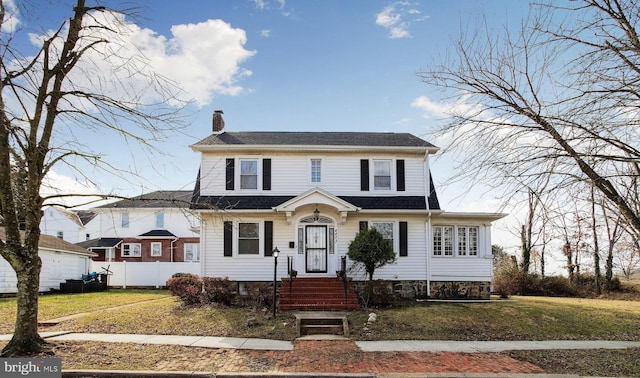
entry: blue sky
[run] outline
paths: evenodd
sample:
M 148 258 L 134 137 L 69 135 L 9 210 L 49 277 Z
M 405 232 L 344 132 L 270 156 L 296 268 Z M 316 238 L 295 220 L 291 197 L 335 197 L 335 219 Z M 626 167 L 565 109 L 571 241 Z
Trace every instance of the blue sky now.
M 490 27 L 500 28 L 506 23 L 516 26 L 528 11 L 528 2 L 501 0 L 421 1 L 380 1 L 226 0 L 208 1 L 186 0 L 149 0 L 140 3 L 137 17 L 125 19 L 138 27 L 134 32 L 138 43 L 160 72 L 181 84 L 195 102 L 187 111 L 188 122 L 177 135 L 158 145 L 167 155 L 154 155 L 150 158 L 141 151 L 124 145 L 118 138 L 105 134 L 98 137 L 87 131 L 73 131 L 79 139 L 86 138 L 92 149 L 101 153 L 113 164 L 131 167 L 142 175 L 128 180 L 103 179 L 96 177 L 86 190 L 133 195 L 160 189 L 192 189 L 199 163 L 199 155 L 189 149 L 189 145 L 209 135 L 211 131 L 211 117 L 214 110 L 223 109 L 227 131 L 353 131 L 408 132 L 440 145 L 426 135 L 438 120 L 439 93 L 420 81 L 416 73 L 438 63 L 446 55 L 451 42 L 463 31 L 473 30 L 484 18 Z M 24 28 L 38 33 L 56 26 L 71 15 L 72 0 L 32 4 L 32 11 L 45 14 L 35 19 L 27 16 L 24 9 L 16 17 Z M 497 199 L 467 193 L 462 197 L 463 189 L 447 187 L 438 191 L 445 210 L 494 212 L 499 211 Z M 51 181 L 67 188 L 83 191 L 76 183 L 80 178 L 64 168 L 53 170 Z M 432 162 L 432 170 L 440 188 L 452 173 L 446 156 Z M 131 2 L 120 1 L 120 5 L 131 6 Z

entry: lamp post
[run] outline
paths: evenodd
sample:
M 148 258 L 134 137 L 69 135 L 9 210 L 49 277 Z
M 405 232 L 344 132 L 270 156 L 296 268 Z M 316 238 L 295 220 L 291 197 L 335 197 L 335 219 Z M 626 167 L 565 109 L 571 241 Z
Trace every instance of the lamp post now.
M 272 252 L 272 256 L 274 257 L 274 269 L 273 290 L 273 303 L 272 301 L 273 309 L 273 316 L 275 319 L 276 315 L 277 285 L 277 259 L 279 255 L 280 252 L 276 245 Z

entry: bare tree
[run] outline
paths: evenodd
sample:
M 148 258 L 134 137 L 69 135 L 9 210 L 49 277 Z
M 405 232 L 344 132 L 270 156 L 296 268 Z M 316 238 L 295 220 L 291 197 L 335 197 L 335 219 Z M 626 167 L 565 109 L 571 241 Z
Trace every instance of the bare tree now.
M 8 2 L 0 0 L 0 25 L 3 29 L 0 46 L 0 204 L 6 237 L 0 243 L 0 253 L 10 264 L 17 276 L 17 314 L 13 338 L 2 351 L 2 356 L 16 356 L 42 352 L 47 347 L 37 330 L 39 278 L 42 263 L 38 255 L 39 225 L 42 214 L 41 209 L 45 200 L 40 193 L 44 178 L 54 165 L 64 164 L 82 174 L 81 161 L 106 171 L 119 171 L 116 167 L 109 166 L 102 156 L 72 137 L 74 130 L 112 131 L 121 136 L 126 142 L 152 149 L 153 143 L 175 128 L 180 106 L 185 106 L 175 96 L 177 88 L 167 80 L 154 74 L 142 55 L 132 59 L 123 59 L 119 37 L 123 33 L 121 13 L 112 11 L 102 6 L 87 6 L 84 0 L 78 0 L 68 20 L 41 38 L 39 51 L 34 57 L 26 57 L 13 48 L 14 34 L 21 31 L 9 32 Z M 146 79 L 147 85 L 143 91 L 134 91 L 128 82 L 107 81 L 103 75 L 104 64 L 119 61 L 112 69 L 126 71 L 130 80 Z M 17 163 L 23 164 L 20 173 L 24 175 L 23 199 L 17 198 L 15 189 L 10 183 Z M 23 231 L 20 230 L 20 200 L 26 204 Z
M 549 180 L 548 190 L 561 190 L 568 194 L 579 181 L 593 186 L 623 217 L 635 234 L 640 234 L 640 214 L 638 210 L 638 198 L 626 194 L 638 177 L 640 130 L 638 112 L 640 108 L 640 40 L 636 29 L 640 11 L 634 0 L 583 0 L 569 3 L 567 7 L 548 5 L 534 6 L 532 14 L 516 30 L 507 26 L 498 33 L 487 26 L 460 37 L 453 45 L 452 58 L 418 75 L 425 83 L 449 95 L 457 106 L 451 108 L 449 122 L 433 133 L 449 137 L 454 147 L 464 151 L 463 170 L 461 177 L 489 180 L 513 193 L 523 186 L 533 186 L 545 177 Z

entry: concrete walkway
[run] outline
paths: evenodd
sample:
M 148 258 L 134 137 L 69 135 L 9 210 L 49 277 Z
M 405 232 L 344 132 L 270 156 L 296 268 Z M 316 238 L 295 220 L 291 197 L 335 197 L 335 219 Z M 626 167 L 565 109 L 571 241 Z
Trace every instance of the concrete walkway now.
M 491 353 L 518 350 L 564 350 L 587 349 L 617 349 L 640 348 L 640 342 L 626 341 L 590 340 L 591 341 L 561 340 L 531 341 L 454 341 L 432 340 L 392 340 L 388 341 L 355 341 L 356 346 L 363 352 L 444 352 L 467 353 Z M 289 351 L 295 349 L 292 342 L 279 340 L 225 337 L 197 336 L 122 334 L 80 333 L 62 332 L 45 332 L 39 333 L 43 338 L 54 341 L 89 341 L 168 345 L 178 345 L 196 347 L 220 349 Z M 322 335 L 315 337 L 305 337 L 297 340 L 350 340 L 342 337 L 327 337 Z M 6 341 L 11 339 L 11 335 L 0 335 L 0 340 Z

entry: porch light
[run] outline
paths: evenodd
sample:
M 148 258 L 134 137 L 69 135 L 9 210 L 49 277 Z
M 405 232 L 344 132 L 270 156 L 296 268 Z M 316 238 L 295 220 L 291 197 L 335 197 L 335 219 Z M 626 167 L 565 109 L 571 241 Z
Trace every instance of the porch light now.
M 272 304 L 273 308 L 273 316 L 275 319 L 276 315 L 276 311 L 277 291 L 277 259 L 279 255 L 280 252 L 277 246 L 272 250 L 272 255 L 274 258 L 274 268 L 273 289 L 273 300 Z
M 316 208 L 313 213 L 314 215 L 313 219 L 316 223 L 319 219 L 319 217 L 320 211 Z

